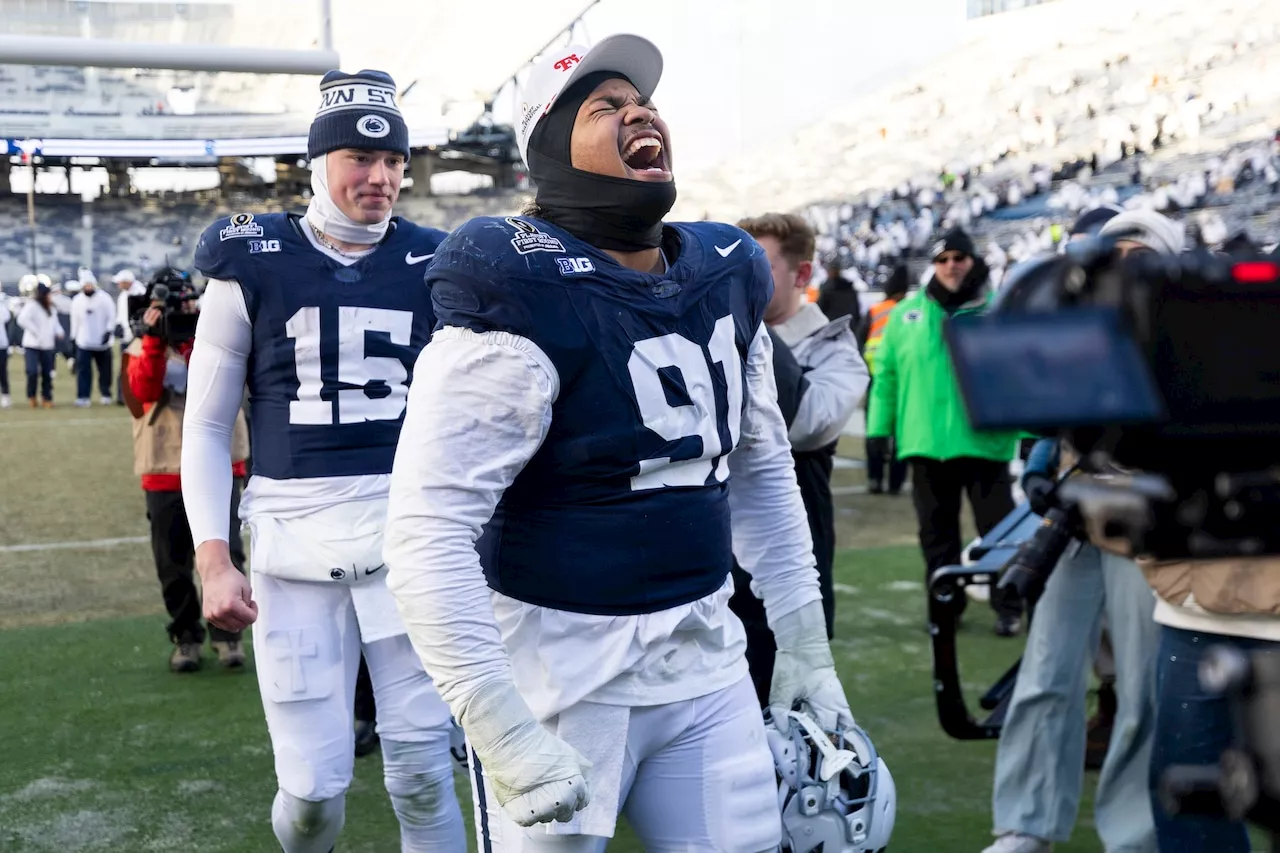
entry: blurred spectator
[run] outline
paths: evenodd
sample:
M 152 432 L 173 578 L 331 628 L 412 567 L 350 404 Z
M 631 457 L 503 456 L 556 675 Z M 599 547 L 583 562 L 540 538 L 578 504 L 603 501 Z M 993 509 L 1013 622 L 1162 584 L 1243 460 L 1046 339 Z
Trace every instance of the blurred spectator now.
M 865 344 L 863 354 L 874 386 L 876 371 L 875 354 L 881 341 L 892 310 L 906 297 L 909 289 L 909 280 L 906 265 L 897 264 L 884 286 L 884 300 L 872 306 L 868 313 L 867 327 L 864 334 Z M 898 495 L 906 479 L 907 463 L 895 456 L 893 437 L 869 437 L 865 439 L 868 491 L 872 494 L 882 494 L 885 490 L 885 468 L 889 468 L 887 490 L 890 495 Z M 869 392 L 867 396 L 868 407 L 872 396 Z
M 101 405 L 111 404 L 112 356 L 110 345 L 116 322 L 114 301 L 104 292 L 98 289 L 96 278 L 87 270 L 81 270 L 81 292 L 72 299 L 70 332 L 76 351 L 77 406 L 84 407 L 89 405 L 92 385 L 92 371 L 97 366 Z
M 12 318 L 7 299 L 0 291 L 0 409 L 7 409 L 11 407 L 11 402 L 8 372 L 9 339 L 8 328 Z
M 64 337 L 64 332 L 52 303 L 50 287 L 42 282 L 37 285 L 34 298 L 28 301 L 19 314 L 18 323 L 24 332 L 22 341 L 27 377 L 27 395 L 31 408 L 37 408 L 37 383 L 45 408 L 53 408 L 53 381 L 54 359 L 58 344 Z
M 817 301 L 817 306 L 825 316 L 833 320 L 843 318 L 848 318 L 849 325 L 857 334 L 862 324 L 862 314 L 859 299 L 859 292 L 852 281 L 842 275 L 841 266 L 838 260 L 833 258 L 825 264 L 826 279 L 821 285 Z
M 74 370 L 74 348 L 73 337 L 70 332 L 71 320 L 71 296 L 68 292 L 68 284 L 73 293 L 79 290 L 79 281 L 61 283 L 55 281 L 51 285 L 51 301 L 63 333 L 56 347 L 57 352 L 63 355 L 70 369 Z M 56 379 L 56 371 L 52 374 Z
M 961 494 L 967 493 L 979 532 L 984 535 L 1014 508 L 1009 466 L 1017 450 L 1017 436 L 1011 433 L 975 432 L 969 423 L 942 336 L 942 323 L 951 316 L 985 311 L 990 295 L 987 270 L 967 232 L 955 227 L 933 249 L 934 274 L 923 290 L 901 302 L 891 313 L 875 354 L 876 380 L 872 388 L 867 434 L 870 438 L 895 440 L 897 458 L 910 462 L 920 541 L 926 565 L 925 585 L 935 570 L 961 562 Z M 997 615 L 995 630 L 998 636 L 1014 636 L 1021 628 L 1021 601 L 993 590 L 990 602 Z M 958 594 L 956 607 L 963 612 L 968 597 Z

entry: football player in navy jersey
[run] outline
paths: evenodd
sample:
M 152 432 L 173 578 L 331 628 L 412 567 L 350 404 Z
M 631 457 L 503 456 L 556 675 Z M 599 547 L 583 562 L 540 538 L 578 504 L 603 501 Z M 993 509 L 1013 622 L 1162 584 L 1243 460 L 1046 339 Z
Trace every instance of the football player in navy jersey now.
M 769 702 L 786 727 L 786 712 L 803 700 L 828 728 L 853 723 L 828 645 L 811 542 L 774 386 L 770 341 L 762 320 L 773 289 L 767 257 L 745 231 L 719 223 L 664 224 L 675 197 L 669 132 L 650 101 L 663 65 L 657 47 L 637 36 L 617 35 L 588 48 L 567 47 L 535 65 L 526 86 L 516 135 L 537 189 L 536 208 L 519 217 L 473 219 L 443 241 L 427 274 L 439 322 L 419 360 L 393 472 L 384 551 L 392 589 L 414 645 L 465 730 L 471 749 L 481 851 L 602 851 L 623 811 L 649 850 L 773 851 L 781 838 L 775 769 L 744 656 L 744 630 L 728 607 L 734 551 L 763 599 L 779 650 Z
M 452 779 L 450 713 L 415 654 L 388 588 L 381 553 L 389 477 L 416 357 L 429 338 L 435 321 L 422 271 L 445 234 L 391 215 L 409 153 L 407 129 L 395 103 L 395 84 L 385 72 L 331 73 L 321 80 L 321 104 L 307 140 L 314 194 L 305 216 L 240 214 L 218 221 L 202 234 L 195 264 L 208 279 L 190 365 L 183 451 L 184 486 L 208 621 L 234 631 L 252 625 L 259 686 L 275 755 L 278 790 L 272 809 L 272 826 L 285 853 L 329 853 L 342 827 L 354 760 L 353 695 L 362 649 L 375 691 L 386 786 L 400 824 L 401 850 L 452 853 L 465 848 L 465 833 Z M 229 567 L 226 510 L 229 498 L 228 435 L 247 381 L 251 406 L 252 470 L 240 511 L 252 534 L 252 585 Z

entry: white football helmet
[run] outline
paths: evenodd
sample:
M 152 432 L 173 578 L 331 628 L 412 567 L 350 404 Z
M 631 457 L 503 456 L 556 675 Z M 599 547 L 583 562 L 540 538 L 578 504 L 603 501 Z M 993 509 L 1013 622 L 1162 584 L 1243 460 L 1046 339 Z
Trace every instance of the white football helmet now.
M 19 292 L 22 297 L 34 297 L 36 293 L 39 282 L 35 274 L 26 274 L 20 277 L 19 284 Z
M 782 850 L 786 853 L 879 853 L 887 848 L 896 818 L 896 790 L 892 776 L 865 731 L 859 727 L 827 732 L 808 714 L 791 710 L 785 729 L 775 724 L 766 710 L 766 733 L 778 776 L 778 797 L 782 815 L 783 831 Z

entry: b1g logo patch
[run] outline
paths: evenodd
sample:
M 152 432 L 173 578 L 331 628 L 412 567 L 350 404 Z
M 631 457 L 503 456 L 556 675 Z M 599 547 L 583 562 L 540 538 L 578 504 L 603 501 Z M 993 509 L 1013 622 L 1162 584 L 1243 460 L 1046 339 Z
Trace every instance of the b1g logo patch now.
M 263 236 L 263 228 L 254 222 L 254 215 L 249 213 L 242 213 L 231 216 L 229 225 L 220 230 L 219 235 L 221 241 L 240 238 L 259 237 Z
M 585 257 L 579 257 L 575 258 L 561 258 L 557 259 L 561 275 L 565 276 L 587 274 L 595 272 L 595 267 L 591 260 Z
M 281 242 L 277 239 L 262 240 L 254 239 L 249 241 L 248 245 L 250 254 L 277 252 L 281 251 Z
M 539 230 L 533 224 L 514 217 L 507 217 L 505 221 L 518 232 L 516 237 L 510 243 L 520 255 L 541 251 L 556 253 L 564 253 L 563 244 L 556 238 Z

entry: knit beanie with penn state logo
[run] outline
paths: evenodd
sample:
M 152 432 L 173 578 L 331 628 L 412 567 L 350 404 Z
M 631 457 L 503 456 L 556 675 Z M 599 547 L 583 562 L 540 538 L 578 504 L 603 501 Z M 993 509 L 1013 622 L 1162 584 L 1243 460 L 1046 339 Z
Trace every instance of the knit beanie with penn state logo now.
M 310 128 L 308 139 L 308 157 L 312 159 L 335 150 L 349 148 L 399 152 L 409 158 L 409 137 L 407 127 L 395 101 L 396 86 L 390 75 L 378 70 L 362 70 L 353 74 L 334 70 L 325 74 L 320 84 L 321 102 Z

